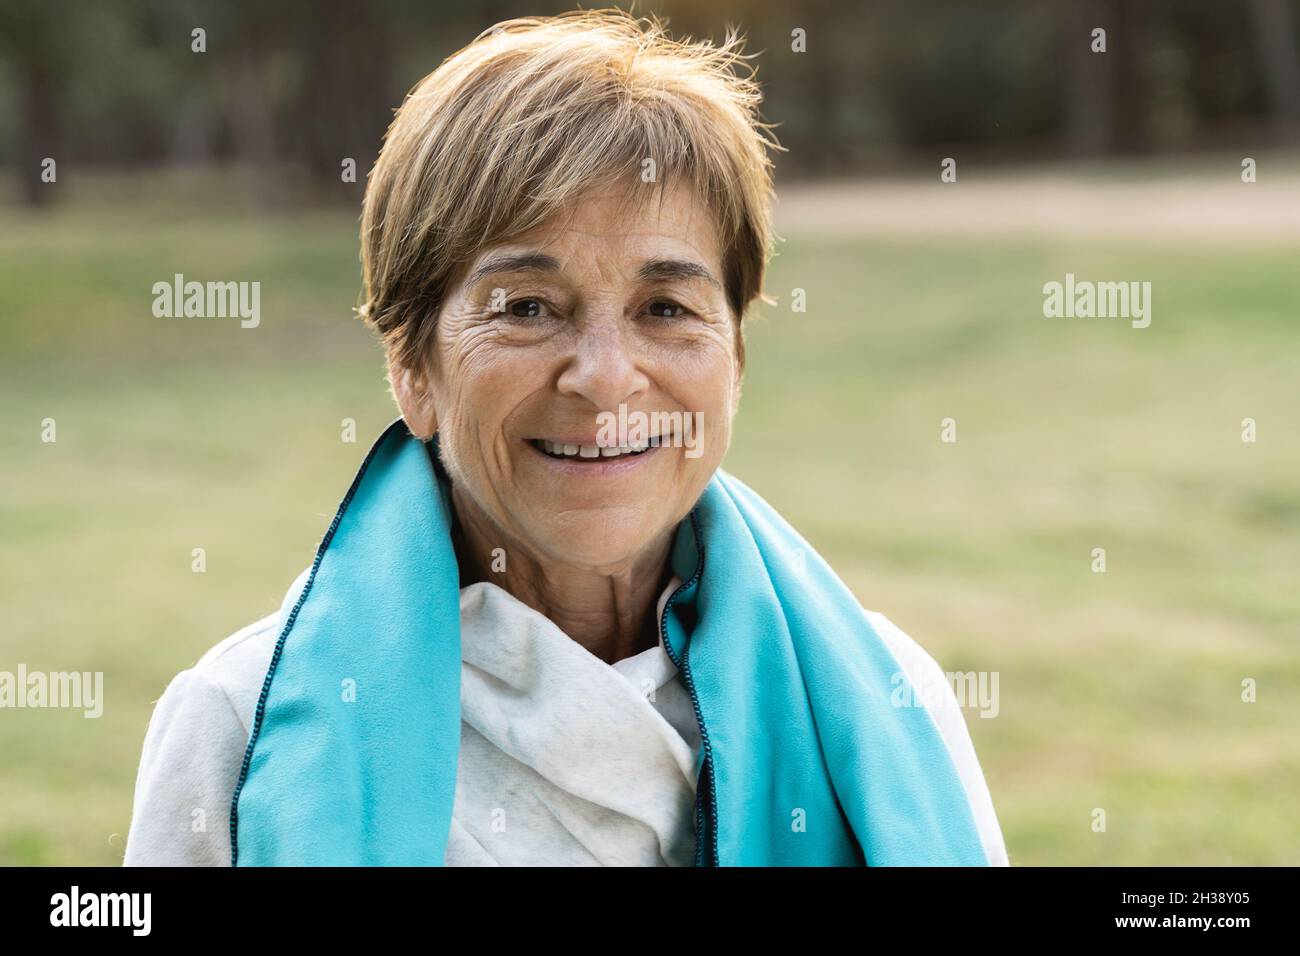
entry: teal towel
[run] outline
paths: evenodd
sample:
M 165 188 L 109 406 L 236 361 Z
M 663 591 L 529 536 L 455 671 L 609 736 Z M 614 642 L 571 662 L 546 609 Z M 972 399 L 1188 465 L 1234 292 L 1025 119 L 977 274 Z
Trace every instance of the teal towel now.
M 750 488 L 720 469 L 673 540 L 672 565 L 684 583 L 669 601 L 661 621 L 666 645 L 696 703 L 703 738 L 698 758 L 697 865 L 988 865 L 968 800 L 943 740 L 926 708 L 893 706 L 901 668 L 851 592 L 808 544 Z M 373 445 L 318 549 L 314 563 L 285 598 L 282 629 L 262 690 L 230 811 L 233 865 L 442 865 L 454 801 L 460 734 L 459 570 L 451 542 L 451 493 L 435 445 L 413 438 L 399 419 Z

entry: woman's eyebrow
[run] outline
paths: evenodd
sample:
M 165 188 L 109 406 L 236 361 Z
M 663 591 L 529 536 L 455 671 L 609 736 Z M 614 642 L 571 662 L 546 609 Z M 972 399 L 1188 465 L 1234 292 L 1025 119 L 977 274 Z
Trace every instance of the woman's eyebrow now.
M 709 269 L 699 263 L 690 260 L 668 259 L 654 259 L 643 263 L 636 276 L 643 281 L 659 281 L 671 279 L 688 279 L 693 278 L 704 279 L 720 289 L 722 285 Z
M 486 276 L 497 273 L 526 271 L 557 272 L 561 269 L 558 260 L 552 256 L 538 252 L 512 254 L 502 253 L 491 255 L 471 273 L 465 283 L 467 288 L 472 286 Z M 659 281 L 675 279 L 702 279 L 721 289 L 721 283 L 706 266 L 692 260 L 659 258 L 646 261 L 637 271 L 637 278 L 642 281 Z
M 472 272 L 464 285 L 467 289 L 486 276 L 495 273 L 528 271 L 557 272 L 561 268 L 558 260 L 549 255 L 536 252 L 519 254 L 495 254 L 490 256 L 477 268 Z

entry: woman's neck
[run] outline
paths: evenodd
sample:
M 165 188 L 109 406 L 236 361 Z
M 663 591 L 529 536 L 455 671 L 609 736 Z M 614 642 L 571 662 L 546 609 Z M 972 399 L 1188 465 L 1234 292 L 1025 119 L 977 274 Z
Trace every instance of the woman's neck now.
M 656 600 L 670 578 L 671 531 L 642 552 L 617 567 L 596 569 L 571 565 L 532 552 L 518 541 L 506 540 L 506 536 L 458 486 L 452 483 L 452 500 L 456 517 L 452 538 L 460 567 L 462 585 L 485 581 L 497 584 L 521 602 L 543 614 L 569 636 L 595 656 L 610 664 L 645 650 L 659 642 Z

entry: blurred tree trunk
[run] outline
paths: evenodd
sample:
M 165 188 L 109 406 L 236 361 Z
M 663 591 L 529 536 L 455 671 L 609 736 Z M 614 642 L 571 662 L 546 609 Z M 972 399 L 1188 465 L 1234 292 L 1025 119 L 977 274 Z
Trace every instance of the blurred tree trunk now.
M 809 51 L 806 55 L 812 67 L 809 100 L 813 116 L 813 135 L 803 153 L 809 167 L 819 175 L 832 175 L 836 170 L 837 162 L 843 153 L 836 121 L 837 105 L 839 101 L 838 64 L 834 53 L 836 32 L 841 29 L 840 18 L 829 0 L 822 0 L 804 6 L 804 17 L 808 22 Z
M 68 46 L 75 31 L 71 28 L 59 29 L 59 16 L 67 11 L 52 0 L 5 0 L 0 5 L 0 56 L 10 61 L 15 90 L 14 140 L 21 202 L 30 206 L 43 206 L 53 200 L 55 187 L 42 181 L 42 161 L 48 157 L 60 164 L 65 158 L 59 150 L 57 140 L 59 129 L 57 109 L 62 78 L 67 75 Z
M 356 160 L 357 183 L 364 188 L 365 176 L 378 153 L 381 140 L 399 102 L 390 102 L 390 67 L 394 53 L 389 27 L 381 7 L 330 3 L 319 9 L 307 28 L 304 40 L 306 76 L 297 111 L 303 122 L 303 159 L 316 183 L 328 194 L 354 199 L 354 189 L 339 191 L 342 161 L 347 157 Z M 411 77 L 406 85 L 411 86 L 419 77 Z
M 1110 53 L 1100 54 L 1092 52 L 1092 29 L 1099 27 L 1106 29 L 1108 44 L 1113 30 L 1111 15 L 1114 5 L 1107 0 L 1088 2 L 1067 3 L 1062 20 L 1062 39 L 1066 79 L 1064 114 L 1064 137 L 1067 154 L 1077 157 L 1099 156 L 1109 151 L 1114 139 L 1114 72 Z
M 21 198 L 25 205 L 38 206 L 47 204 L 53 197 L 53 185 L 42 181 L 42 163 L 45 158 L 53 158 L 57 163 L 60 157 L 55 140 L 57 133 L 55 117 L 56 94 L 53 76 L 54 72 L 49 63 L 38 55 L 21 57 L 16 72 L 20 86 L 17 144 Z
M 1112 153 L 1128 154 L 1140 152 L 1149 146 L 1152 84 L 1146 70 L 1146 56 L 1152 45 L 1147 29 L 1145 17 L 1152 15 L 1153 10 L 1129 1 L 1114 0 L 1112 4 L 1109 55 L 1113 57 L 1114 83 L 1111 90 L 1115 119 L 1115 134 Z
M 1143 37 L 1145 32 L 1140 10 L 1122 0 L 1073 0 L 1061 5 L 1061 34 L 1066 74 L 1065 109 L 1062 125 L 1066 151 L 1070 156 L 1099 156 L 1117 152 L 1139 152 L 1147 142 L 1149 93 L 1143 72 Z M 1106 32 L 1106 53 L 1092 52 L 1092 31 L 1099 27 Z
M 249 43 L 239 47 L 231 76 L 230 95 L 227 103 L 228 115 L 236 153 L 240 160 L 252 165 L 254 197 L 259 204 L 272 206 L 281 204 L 282 200 L 276 169 L 275 124 L 268 86 L 265 56 L 257 45 Z
M 1147 84 L 1143 75 L 1144 27 L 1140 11 L 1124 0 L 1084 0 L 1066 3 L 1062 17 L 1066 87 L 1063 128 L 1066 153 L 1077 157 L 1136 152 L 1143 148 L 1147 141 L 1146 128 L 1149 108 Z M 1092 31 L 1097 28 L 1106 30 L 1106 53 L 1092 52 Z
M 1300 56 L 1297 52 L 1296 23 L 1289 0 L 1251 0 L 1249 10 L 1257 49 L 1272 103 L 1274 120 L 1283 141 L 1293 141 L 1300 136 Z

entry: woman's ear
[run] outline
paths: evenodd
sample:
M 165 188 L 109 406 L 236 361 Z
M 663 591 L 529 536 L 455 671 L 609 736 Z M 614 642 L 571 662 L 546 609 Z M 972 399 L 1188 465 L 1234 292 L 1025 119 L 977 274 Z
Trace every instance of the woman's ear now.
M 428 389 L 427 378 L 413 376 L 411 371 L 390 359 L 388 363 L 388 377 L 391 391 L 403 418 L 411 433 L 422 440 L 429 440 L 437 432 L 437 416 L 433 401 Z

